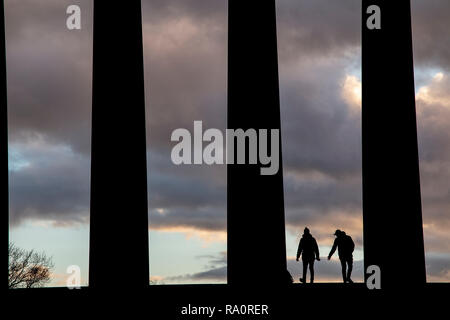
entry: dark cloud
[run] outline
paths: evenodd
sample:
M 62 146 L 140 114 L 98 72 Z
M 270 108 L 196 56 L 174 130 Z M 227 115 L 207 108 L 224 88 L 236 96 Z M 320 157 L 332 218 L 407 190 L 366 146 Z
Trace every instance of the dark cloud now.
M 342 178 L 346 175 L 353 175 L 361 170 L 361 139 L 360 114 L 355 115 L 342 98 L 343 84 L 350 70 L 346 70 L 345 59 L 328 65 L 314 64 L 295 68 L 281 60 L 280 64 L 281 98 L 283 149 L 284 162 L 287 169 L 294 168 L 299 171 L 321 171 L 336 178 Z
M 170 151 L 163 150 L 161 154 L 151 151 L 156 149 L 150 148 L 148 155 L 148 191 L 150 228 L 155 229 L 175 227 L 180 226 L 213 231 L 222 231 L 226 229 L 226 166 L 175 166 L 170 159 Z
M 448 17 L 450 10 L 450 2 L 446 0 L 411 0 L 412 8 L 413 35 L 414 41 L 414 53 L 416 66 L 431 67 L 437 67 L 450 71 L 450 40 L 446 32 L 450 27 L 450 21 Z
M 447 254 L 445 255 L 428 254 L 426 257 L 427 273 L 427 281 L 432 282 L 437 282 L 448 281 L 450 274 L 450 255 Z
M 213 1 L 207 0 L 153 0 L 149 1 L 142 1 L 143 18 L 147 21 L 154 21 L 158 23 L 165 20 L 168 17 L 173 17 L 177 18 L 187 16 L 191 17 L 201 23 L 202 21 L 215 20 L 222 17 L 226 11 L 227 5 L 227 1 L 217 0 Z
M 160 1 L 144 3 L 143 9 L 144 37 L 144 53 L 146 88 L 148 139 L 150 149 L 167 150 L 171 148 L 170 137 L 173 130 L 177 128 L 187 128 L 192 130 L 194 120 L 202 120 L 205 127 L 226 128 L 227 34 L 226 1 L 202 1 Z
M 179 276 L 164 278 L 163 282 L 164 281 L 173 282 L 180 282 L 191 281 L 195 282 L 200 281 L 212 281 L 216 282 L 218 281 L 222 282 L 226 282 L 227 278 L 227 267 L 220 267 L 209 270 L 205 271 L 191 274 L 187 274 Z
M 209 266 L 208 264 L 207 268 L 212 268 L 217 266 L 224 265 L 227 263 L 227 252 L 226 251 L 222 252 L 221 252 L 217 255 L 201 255 L 196 257 L 199 258 L 208 259 L 209 261 Z
M 88 154 L 90 149 L 91 74 L 92 66 L 92 1 L 31 1 L 8 2 L 5 7 L 6 21 L 9 121 L 10 141 L 22 141 L 25 133 L 38 133 L 54 143 L 64 143 L 70 145 L 72 149 Z M 66 28 L 66 7 L 71 4 L 78 4 L 82 9 L 82 30 L 70 31 Z
M 427 250 L 447 253 L 450 249 L 450 238 L 448 231 L 450 224 L 450 200 L 448 196 L 450 189 L 450 135 L 448 129 L 450 125 L 450 97 L 449 93 L 450 83 L 450 78 L 448 74 L 440 73 L 430 74 L 424 83 L 418 90 L 417 100 L 418 129 L 421 178 L 421 184 L 425 242 Z
M 291 62 L 302 60 L 310 60 L 327 58 L 337 55 L 344 55 L 348 50 L 352 50 L 360 45 L 361 5 L 360 1 L 350 0 L 339 1 L 319 0 L 315 1 L 301 0 L 283 0 L 277 2 L 278 31 L 279 49 L 280 60 Z
M 175 227 L 189 227 L 200 230 L 219 231 L 226 231 L 226 208 L 224 207 L 211 206 L 192 208 L 180 206 L 175 208 L 170 207 L 165 210 L 164 214 L 157 213 L 157 209 L 154 210 L 150 209 L 150 228 L 155 229 Z
M 75 153 L 66 146 L 62 145 L 50 145 L 40 141 L 32 144 L 21 145 L 13 144 L 10 148 L 10 161 L 14 164 L 10 173 L 10 223 L 14 226 L 26 219 L 47 220 L 56 225 L 64 225 L 78 223 L 87 223 L 89 215 L 89 160 Z
M 206 281 L 223 282 L 227 282 L 226 252 L 222 252 L 218 255 L 206 255 L 196 257 L 199 259 L 207 259 L 208 263 L 203 267 L 208 270 L 196 273 L 188 274 L 177 276 L 164 278 L 163 281 L 174 282 L 201 282 Z
M 282 126 L 285 198 L 287 231 L 295 235 L 306 226 L 311 227 L 319 242 L 331 245 L 331 232 L 337 228 L 345 229 L 354 239 L 359 249 L 362 244 L 361 124 L 360 109 L 356 97 L 347 97 L 345 83 L 350 76 L 357 85 L 360 72 L 360 3 L 353 1 L 336 2 L 322 1 L 318 6 L 307 1 L 290 2 L 281 0 L 278 4 L 278 35 Z M 350 88 L 350 94 L 354 94 L 356 88 Z M 324 12 L 325 6 L 333 10 Z M 351 103 L 349 98 L 353 99 L 357 102 Z M 322 23 L 328 20 L 333 23 Z
M 226 227 L 226 166 L 176 166 L 171 162 L 170 155 L 171 149 L 175 144 L 170 141 L 171 132 L 178 128 L 186 128 L 192 132 L 194 120 L 202 120 L 204 128 L 226 128 L 227 37 L 227 1 L 151 1 L 143 3 L 144 41 L 144 54 L 146 85 L 148 144 L 149 148 L 149 192 L 150 228 L 167 228 L 180 226 L 213 231 L 223 231 Z M 161 207 L 165 211 L 161 215 Z
M 7 52 L 9 132 L 10 146 L 10 162 L 13 168 L 10 175 L 11 222 L 14 226 L 27 219 L 47 220 L 57 225 L 69 225 L 75 223 L 87 223 L 89 214 L 89 171 L 91 88 L 92 32 L 92 1 L 32 1 L 26 0 L 18 2 L 13 1 L 5 4 Z M 79 4 L 82 10 L 82 31 L 69 31 L 66 27 L 66 8 L 73 4 Z

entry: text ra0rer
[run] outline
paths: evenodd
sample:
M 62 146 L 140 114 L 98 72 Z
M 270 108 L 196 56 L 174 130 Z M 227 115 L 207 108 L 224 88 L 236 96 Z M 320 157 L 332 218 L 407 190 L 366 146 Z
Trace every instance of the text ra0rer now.
M 268 311 L 268 305 L 226 305 L 226 314 L 233 315 L 265 315 L 269 314 Z

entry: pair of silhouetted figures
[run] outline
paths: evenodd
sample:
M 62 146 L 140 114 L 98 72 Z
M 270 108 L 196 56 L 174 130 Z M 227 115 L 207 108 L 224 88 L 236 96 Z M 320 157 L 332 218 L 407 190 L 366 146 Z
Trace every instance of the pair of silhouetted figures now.
M 329 261 L 337 248 L 342 268 L 343 283 L 353 283 L 351 276 L 353 265 L 353 253 L 355 245 L 351 237 L 341 230 L 336 230 L 334 234 L 336 237 L 332 248 L 328 256 Z M 296 260 L 299 260 L 300 255 L 302 255 L 303 269 L 303 276 L 300 280 L 300 282 L 305 283 L 308 266 L 309 266 L 311 283 L 314 283 L 314 264 L 315 260 L 320 261 L 319 250 L 316 240 L 311 234 L 309 229 L 306 226 L 298 247 Z

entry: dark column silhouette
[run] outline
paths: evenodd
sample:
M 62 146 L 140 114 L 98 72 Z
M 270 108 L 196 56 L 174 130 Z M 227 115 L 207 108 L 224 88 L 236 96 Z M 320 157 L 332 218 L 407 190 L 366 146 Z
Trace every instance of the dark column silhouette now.
M 1 56 L 0 61 L 0 126 L 1 129 L 0 134 L 0 180 L 3 186 L 1 188 L 3 191 L 0 199 L 1 213 L 3 215 L 2 224 L 4 235 L 4 255 L 5 263 L 4 268 L 5 273 L 4 280 L 4 288 L 8 289 L 8 277 L 6 276 L 8 273 L 8 255 L 9 233 L 9 199 L 8 164 L 8 136 L 7 113 L 7 92 L 6 69 L 6 57 L 5 32 L 4 1 L 0 1 L 0 52 Z
M 89 285 L 95 288 L 105 288 L 126 286 L 132 288 L 146 287 L 149 283 L 147 186 L 146 169 L 146 142 L 142 36 L 141 17 L 141 1 L 133 0 L 117 2 L 94 0 L 94 39 L 93 84 L 92 140 L 91 193 L 90 256 Z
M 422 220 L 416 120 L 410 0 L 384 1 L 376 0 L 364 1 L 362 11 L 362 128 L 363 150 L 363 203 L 364 237 L 364 266 L 377 265 L 381 268 L 381 288 L 423 285 L 426 281 Z M 381 9 L 381 29 L 369 30 L 365 24 L 370 14 L 365 13 L 370 5 L 378 5 Z
M 286 259 L 283 184 L 280 140 L 280 168 L 276 175 L 266 176 L 260 175 L 260 165 L 228 165 L 228 192 L 227 196 L 228 214 L 228 283 L 232 285 L 266 285 L 270 283 L 282 283 L 286 275 Z M 249 128 L 260 129 L 280 129 L 280 118 L 276 26 L 275 1 L 271 0 L 265 1 L 249 0 L 245 1 L 229 0 L 228 83 L 228 128 L 233 129 L 241 128 L 245 131 Z

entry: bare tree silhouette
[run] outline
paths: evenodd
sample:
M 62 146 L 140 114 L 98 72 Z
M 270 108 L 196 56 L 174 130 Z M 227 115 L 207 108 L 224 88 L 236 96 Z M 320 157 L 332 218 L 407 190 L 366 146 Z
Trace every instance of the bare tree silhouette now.
M 51 257 L 47 257 L 44 252 L 40 253 L 30 249 L 29 251 L 19 248 L 12 243 L 10 243 L 8 249 L 8 257 L 9 261 L 8 272 L 8 288 L 26 288 L 41 287 L 50 281 L 51 270 L 54 266 Z

